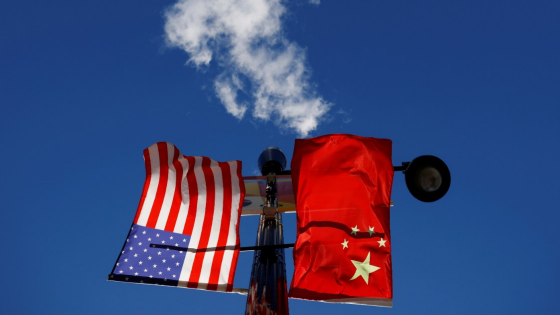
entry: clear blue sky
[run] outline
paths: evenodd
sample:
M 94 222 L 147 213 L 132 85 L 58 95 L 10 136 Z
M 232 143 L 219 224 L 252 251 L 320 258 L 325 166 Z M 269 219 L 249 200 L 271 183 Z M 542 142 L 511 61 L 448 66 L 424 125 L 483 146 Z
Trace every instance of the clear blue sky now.
M 291 159 L 294 140 L 305 132 L 310 136 L 344 133 L 392 139 L 394 165 L 428 153 L 441 157 L 451 169 L 452 183 L 449 193 L 439 202 L 427 204 L 415 200 L 407 191 L 402 174 L 396 173 L 393 189 L 392 236 L 395 306 L 391 309 L 290 300 L 291 314 L 331 314 L 372 312 L 379 314 L 560 314 L 560 212 L 558 207 L 560 135 L 560 3 L 556 1 L 322 1 L 319 5 L 301 1 L 285 1 L 273 37 L 281 40 L 265 49 L 274 58 L 275 52 L 296 47 L 295 65 L 304 65 L 308 75 L 299 76 L 296 86 L 288 87 L 285 81 L 266 81 L 259 71 L 278 71 L 261 66 L 250 54 L 245 64 L 237 63 L 244 53 L 227 51 L 237 44 L 223 36 L 207 48 L 214 52 L 207 65 L 193 61 L 194 52 L 172 46 L 166 38 L 166 13 L 176 0 L 148 1 L 6 1 L 0 11 L 0 162 L 3 166 L 0 187 L 2 238 L 0 313 L 7 314 L 203 314 L 243 313 L 245 296 L 184 289 L 106 282 L 134 216 L 144 180 L 143 149 L 158 141 L 170 141 L 186 155 L 205 155 L 221 161 L 236 159 L 244 161 L 243 175 L 255 175 L 257 155 L 268 145 L 279 146 Z M 297 115 L 278 118 L 289 102 L 299 101 L 288 115 L 306 104 L 316 104 L 315 123 L 300 124 Z M 234 285 L 248 287 L 252 253 L 242 253 Z M 257 218 L 243 217 L 241 223 L 241 246 L 254 245 Z M 284 215 L 286 242 L 295 242 L 295 215 Z M 239 88 L 228 113 L 226 94 L 218 95 L 217 85 Z M 277 85 L 292 93 L 303 83 L 304 89 L 293 95 L 275 91 Z M 259 115 L 254 104 L 268 99 Z M 289 259 L 288 274 L 294 270 Z

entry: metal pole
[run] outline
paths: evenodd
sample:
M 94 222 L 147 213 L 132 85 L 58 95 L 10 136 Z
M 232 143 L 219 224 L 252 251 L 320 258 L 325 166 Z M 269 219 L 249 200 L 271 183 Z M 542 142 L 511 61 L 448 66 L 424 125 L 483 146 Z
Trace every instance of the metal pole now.
M 272 174 L 267 176 L 267 195 L 259 223 L 255 248 L 261 248 L 255 250 L 245 314 L 247 315 L 276 314 L 280 315 L 289 314 L 288 306 L 286 276 L 285 261 L 283 242 L 282 214 L 277 212 L 278 206 L 277 201 L 276 176 Z

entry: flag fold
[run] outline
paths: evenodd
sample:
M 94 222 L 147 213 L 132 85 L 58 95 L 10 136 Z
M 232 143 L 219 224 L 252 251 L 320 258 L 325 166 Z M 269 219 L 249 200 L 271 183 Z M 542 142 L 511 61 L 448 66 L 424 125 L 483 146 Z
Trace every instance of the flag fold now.
M 294 273 L 288 297 L 337 303 L 347 303 L 392 306 L 392 286 L 391 243 L 389 219 L 391 188 L 394 174 L 391 157 L 392 140 L 370 138 L 341 134 L 334 134 L 308 139 L 296 139 L 291 167 L 297 214 L 297 238 L 293 252 L 294 260 Z

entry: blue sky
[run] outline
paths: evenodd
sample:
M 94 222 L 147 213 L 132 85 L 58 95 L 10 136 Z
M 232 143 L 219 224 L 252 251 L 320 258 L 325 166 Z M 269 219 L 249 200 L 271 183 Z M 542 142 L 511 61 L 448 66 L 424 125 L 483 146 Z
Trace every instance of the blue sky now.
M 427 204 L 415 200 L 407 191 L 402 174 L 394 174 L 392 220 L 394 307 L 390 309 L 290 300 L 292 315 L 311 311 L 321 314 L 376 312 L 380 314 L 557 314 L 560 310 L 560 271 L 558 191 L 560 127 L 560 4 L 556 1 L 323 1 L 318 5 L 303 1 L 284 1 L 277 5 L 283 13 L 259 27 L 277 26 L 275 32 L 255 39 L 274 57 L 293 47 L 292 73 L 279 73 L 285 79 L 303 65 L 304 70 L 290 91 L 285 80 L 265 82 L 254 63 L 235 63 L 236 57 L 257 61 L 252 55 L 236 55 L 229 49 L 238 44 L 227 31 L 210 43 L 211 60 L 194 62 L 195 51 L 176 47 L 166 37 L 167 12 L 176 1 L 9 1 L 0 9 L 0 129 L 2 176 L 0 195 L 3 227 L 0 231 L 5 250 L 0 260 L 2 290 L 0 308 L 3 314 L 37 314 L 204 313 L 243 312 L 246 299 L 240 295 L 106 282 L 136 210 L 144 179 L 142 150 L 158 141 L 171 141 L 186 155 L 205 155 L 221 161 L 241 159 L 244 175 L 255 175 L 258 154 L 269 145 L 279 146 L 291 159 L 295 137 L 342 133 L 393 139 L 393 165 L 429 153 L 446 161 L 453 177 L 449 193 L 438 202 Z M 252 253 L 241 254 L 234 285 L 248 287 Z M 241 218 L 241 246 L 254 245 L 257 217 Z M 295 215 L 284 215 L 286 242 L 295 242 Z M 228 110 L 226 95 L 217 93 L 216 81 L 237 92 Z M 295 113 L 302 109 L 316 119 L 301 125 Z M 254 105 L 267 99 L 259 113 Z M 286 88 L 286 95 L 274 90 L 277 86 Z M 288 263 L 288 275 L 293 271 L 293 263 Z M 287 103 L 295 106 L 285 113 Z

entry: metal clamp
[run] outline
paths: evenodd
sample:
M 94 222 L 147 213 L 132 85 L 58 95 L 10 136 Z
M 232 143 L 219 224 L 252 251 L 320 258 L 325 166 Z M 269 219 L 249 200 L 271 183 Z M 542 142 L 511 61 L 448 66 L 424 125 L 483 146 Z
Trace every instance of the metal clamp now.
M 263 213 L 265 216 L 265 218 L 266 220 L 275 219 L 275 216 L 276 212 L 277 212 L 275 207 L 263 207 Z

